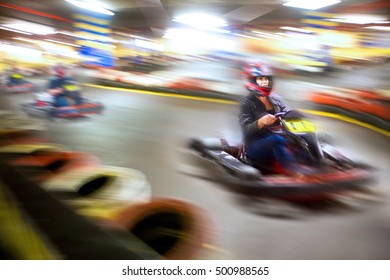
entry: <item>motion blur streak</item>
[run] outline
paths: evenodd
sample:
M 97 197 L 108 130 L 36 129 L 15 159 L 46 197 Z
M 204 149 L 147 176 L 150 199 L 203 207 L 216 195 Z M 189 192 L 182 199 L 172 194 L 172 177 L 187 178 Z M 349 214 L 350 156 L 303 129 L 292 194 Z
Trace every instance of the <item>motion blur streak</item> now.
M 382 134 L 388 137 L 390 137 L 390 133 L 382 129 L 376 127 L 372 125 L 359 121 L 353 119 L 337 114 L 312 110 L 300 109 L 304 112 L 315 115 L 323 116 L 331 118 L 339 119 L 340 120 L 358 125 L 364 127 Z
M 138 93 L 151 95 L 168 97 L 184 99 L 188 99 L 202 101 L 216 103 L 229 104 L 233 104 L 231 105 L 238 104 L 236 103 L 238 102 L 219 99 L 211 98 L 205 98 L 201 97 L 189 96 L 178 94 L 166 93 L 160 92 L 156 92 L 144 90 L 129 89 L 119 88 L 89 84 L 83 84 L 83 85 L 91 87 L 121 91 L 125 91 Z
M 0 6 L 16 10 L 33 14 L 58 20 L 72 23 L 74 21 L 72 21 L 68 19 L 57 16 L 50 14 L 45 13 L 29 9 L 17 6 L 5 4 L 0 4 Z
M 106 89 L 112 90 L 133 92 L 136 93 L 167 97 L 185 99 L 195 100 L 214 103 L 228 104 L 235 105 L 239 102 L 220 99 L 199 97 L 168 93 L 150 91 L 144 90 L 128 89 L 120 88 L 105 86 L 90 84 L 83 84 L 83 85 L 91 87 Z M 314 110 L 300 109 L 302 111 L 313 115 L 317 115 L 337 119 L 364 127 L 382 134 L 390 138 L 390 133 L 382 129 L 376 127 L 372 125 L 359 121 L 337 114 L 318 111 Z

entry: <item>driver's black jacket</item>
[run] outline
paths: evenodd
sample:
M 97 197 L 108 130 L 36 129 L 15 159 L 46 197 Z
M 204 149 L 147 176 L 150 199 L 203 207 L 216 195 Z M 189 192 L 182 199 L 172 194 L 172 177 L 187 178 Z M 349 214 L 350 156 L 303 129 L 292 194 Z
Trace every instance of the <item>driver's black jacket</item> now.
M 270 132 L 266 126 L 260 129 L 257 126 L 257 120 L 263 116 L 267 114 L 273 114 L 281 112 L 286 112 L 291 110 L 283 100 L 281 96 L 275 93 L 271 93 L 271 95 L 267 99 L 273 104 L 274 110 L 270 111 L 267 111 L 265 106 L 256 96 L 255 92 L 250 92 L 242 101 L 240 107 L 239 117 L 239 121 L 243 134 L 244 140 L 244 144 L 247 145 L 253 141 L 263 137 Z

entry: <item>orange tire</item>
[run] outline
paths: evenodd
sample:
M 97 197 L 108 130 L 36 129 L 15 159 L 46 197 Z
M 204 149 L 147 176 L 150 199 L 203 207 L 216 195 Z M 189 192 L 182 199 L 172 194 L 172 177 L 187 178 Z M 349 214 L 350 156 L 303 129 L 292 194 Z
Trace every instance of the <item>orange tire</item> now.
M 94 168 L 95 167 L 100 166 L 98 158 L 91 154 L 79 152 L 61 151 L 49 151 L 36 155 L 29 155 L 12 160 L 8 163 L 19 169 L 29 177 L 38 182 L 44 181 L 56 175 L 72 169 Z
M 178 260 L 193 259 L 200 251 L 208 237 L 210 237 L 210 223 L 205 214 L 200 208 L 187 202 L 178 199 L 170 198 L 155 199 L 148 203 L 133 205 L 123 210 L 113 219 L 120 225 L 139 238 L 151 248 L 159 253 L 163 258 L 171 260 Z

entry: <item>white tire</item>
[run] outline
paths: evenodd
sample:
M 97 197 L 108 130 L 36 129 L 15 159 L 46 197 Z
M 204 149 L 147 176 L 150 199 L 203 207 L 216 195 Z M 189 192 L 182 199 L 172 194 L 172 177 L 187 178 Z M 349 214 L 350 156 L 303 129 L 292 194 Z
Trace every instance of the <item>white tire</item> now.
M 74 195 L 74 199 L 70 199 L 73 205 L 86 205 L 91 202 L 104 201 L 115 201 L 121 203 L 144 202 L 150 200 L 151 194 L 151 187 L 144 174 L 138 170 L 126 168 L 110 166 L 103 166 L 99 167 L 80 170 L 70 170 L 54 176 L 41 184 L 43 188 L 50 192 L 69 193 Z

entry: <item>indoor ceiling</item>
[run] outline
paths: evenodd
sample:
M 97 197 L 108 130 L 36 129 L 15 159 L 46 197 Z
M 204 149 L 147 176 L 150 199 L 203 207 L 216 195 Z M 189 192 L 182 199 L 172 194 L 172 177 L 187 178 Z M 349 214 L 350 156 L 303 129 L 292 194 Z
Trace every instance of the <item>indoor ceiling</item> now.
M 151 38 L 161 37 L 166 29 L 173 26 L 173 17 L 185 12 L 192 11 L 207 12 L 224 18 L 228 23 L 230 27 L 239 30 L 250 28 L 268 31 L 276 31 L 281 26 L 286 25 L 300 27 L 303 9 L 287 7 L 282 5 L 287 0 L 160 0 L 116 0 L 112 1 L 100 0 L 116 14 L 112 17 L 111 26 L 112 30 L 124 32 Z M 23 20 L 48 25 L 57 29 L 72 31 L 72 14 L 76 12 L 78 8 L 62 0 L 38 0 L 32 1 L 20 0 L 0 1 L 0 20 L 2 24 L 10 18 Z M 390 0 L 343 0 L 340 3 L 317 10 L 321 12 L 340 13 L 355 13 L 376 14 L 388 16 L 390 12 Z M 0 35 L 3 39 L 9 36 L 16 36 L 12 32 L 1 30 Z

